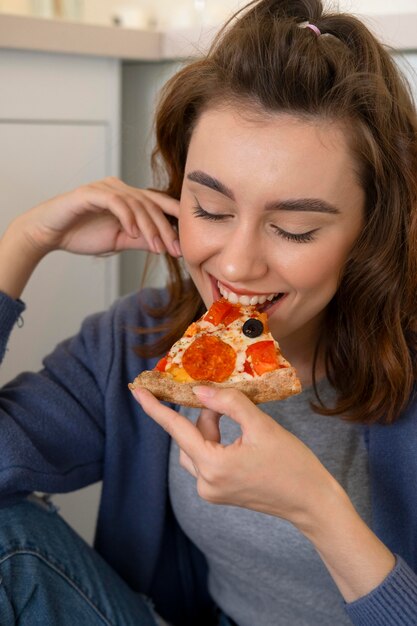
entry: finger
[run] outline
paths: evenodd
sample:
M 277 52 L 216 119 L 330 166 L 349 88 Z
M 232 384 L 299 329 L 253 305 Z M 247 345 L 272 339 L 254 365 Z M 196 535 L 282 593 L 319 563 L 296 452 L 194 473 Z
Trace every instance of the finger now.
M 158 207 L 158 209 L 174 217 L 179 217 L 179 210 L 180 202 L 167 194 L 161 191 L 139 188 L 128 185 L 116 177 L 109 177 L 100 182 L 105 185 L 114 189 L 129 193 L 132 197 L 136 198 L 139 202 L 143 202 L 143 198 L 145 197 Z
M 164 212 L 174 217 L 179 217 L 179 208 L 180 204 L 179 201 L 173 198 L 162 192 L 146 189 L 140 190 L 151 199 L 155 203 L 163 208 Z
M 130 196 L 126 196 L 126 202 L 129 206 L 132 212 L 137 228 L 142 235 L 146 243 L 147 247 L 150 251 L 158 254 L 165 253 L 167 250 L 161 238 L 157 227 L 151 217 L 149 207 L 147 207 L 147 202 L 141 202 Z
M 132 390 L 133 395 L 141 405 L 146 413 L 168 432 L 178 445 L 195 462 L 204 454 L 205 448 L 204 438 L 194 424 L 177 412 L 159 402 L 148 390 L 139 387 Z
M 185 469 L 193 476 L 197 479 L 198 477 L 198 469 L 197 467 L 191 459 L 184 451 L 180 449 L 179 460 L 180 465 Z
M 221 437 L 219 424 L 221 416 L 221 414 L 210 409 L 205 408 L 201 411 L 196 423 L 196 426 L 203 436 L 205 440 L 221 443 Z
M 115 194 L 120 194 L 133 213 L 137 229 L 136 237 L 141 233 L 149 250 L 159 254 L 168 252 L 173 256 L 178 257 L 182 255 L 179 243 L 178 234 L 166 217 L 165 213 L 178 217 L 179 211 L 179 202 L 164 193 L 135 188 L 128 185 L 116 177 L 108 177 L 94 186 L 108 190 Z
M 148 250 L 157 253 L 163 253 L 167 250 L 158 236 L 158 231 L 152 220 L 148 214 L 146 208 L 140 200 L 128 193 L 129 187 L 120 180 L 114 177 L 109 177 L 90 186 L 98 192 L 106 193 L 109 205 L 114 206 L 115 210 L 123 204 L 127 209 L 127 213 L 124 219 L 129 220 L 129 228 L 126 232 L 135 238 L 140 238 Z
M 113 191 L 109 191 L 92 186 L 87 189 L 86 201 L 89 205 L 89 209 L 95 212 L 106 210 L 116 217 L 124 231 L 132 238 L 137 238 L 139 233 L 134 214 L 130 207 L 120 195 Z
M 168 219 L 161 206 L 156 204 L 150 200 L 146 200 L 145 207 L 154 223 L 163 242 L 170 254 L 176 257 L 182 255 L 179 240 L 178 232 Z
M 256 424 L 259 420 L 264 418 L 265 414 L 246 396 L 241 392 L 233 388 L 221 388 L 200 385 L 193 387 L 193 392 L 207 408 L 218 413 L 227 415 L 239 424 L 242 428 L 242 430 L 246 430 Z
M 144 196 L 140 202 L 134 198 L 131 205 L 136 214 L 136 220 L 139 228 L 142 228 L 142 219 L 146 216 L 142 215 L 145 211 L 150 221 L 148 223 L 153 235 L 153 240 L 155 243 L 155 238 L 159 237 L 159 245 L 158 252 L 164 252 L 168 251 L 171 255 L 176 257 L 181 255 L 181 251 L 179 245 L 178 233 L 169 221 L 163 211 L 162 207 Z M 163 245 L 163 250 L 159 248 Z

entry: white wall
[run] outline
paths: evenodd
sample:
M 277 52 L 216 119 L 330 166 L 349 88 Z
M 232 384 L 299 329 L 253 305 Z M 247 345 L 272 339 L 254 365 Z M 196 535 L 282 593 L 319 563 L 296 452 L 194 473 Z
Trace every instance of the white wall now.
M 173 28 L 186 28 L 201 22 L 208 24 L 220 23 L 235 10 L 245 5 L 247 0 L 60 0 L 63 7 L 71 2 L 83 4 L 83 10 L 84 22 L 106 25 L 112 24 L 112 19 L 114 15 L 132 8 L 146 13 L 152 23 L 160 29 Z M 325 4 L 346 11 L 362 14 L 382 14 L 416 12 L 417 8 L 416 0 L 362 0 L 324 0 Z M 52 0 L 0 0 L 0 11 L 21 14 L 29 14 L 36 7 L 54 6 Z
M 186 14 L 188 14 L 188 20 L 198 19 L 198 13 L 196 14 L 195 6 L 199 4 L 205 4 L 206 21 L 210 23 L 220 22 L 232 12 L 246 4 L 246 0 L 84 0 L 85 20 L 91 22 L 110 23 L 112 14 L 119 8 L 128 5 L 149 10 L 156 19 L 160 28 L 164 28 L 170 25 L 176 25 L 180 26 L 179 21 L 187 22 Z M 417 8 L 416 0 L 365 0 L 323 0 L 327 6 L 337 7 L 341 10 L 362 14 L 374 13 L 372 14 L 416 12 Z M 186 27 L 190 24 L 181 24 Z

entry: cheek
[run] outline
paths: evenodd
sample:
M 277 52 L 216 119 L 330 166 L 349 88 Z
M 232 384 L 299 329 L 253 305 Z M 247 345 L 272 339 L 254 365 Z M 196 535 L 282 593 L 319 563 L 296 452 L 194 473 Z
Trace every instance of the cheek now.
M 204 244 L 204 233 L 195 225 L 196 219 L 183 219 L 179 218 L 179 237 L 183 258 L 186 263 L 191 266 L 199 262 L 203 258 L 205 245 Z
M 195 223 L 197 220 L 190 215 L 190 211 L 185 208 L 185 203 L 181 202 L 178 223 L 178 232 L 183 258 L 188 263 L 192 263 L 198 254 L 198 246 L 195 244 L 199 237 L 198 229 Z
M 321 246 L 313 244 L 309 249 L 307 243 L 305 249 L 298 254 L 295 249 L 293 254 L 286 259 L 285 266 L 282 270 L 290 284 L 301 291 L 317 290 L 329 292 L 332 296 L 337 289 L 343 269 L 351 248 L 350 243 L 347 247 L 346 242 L 336 241 L 327 243 Z
M 198 264 L 214 253 L 217 247 L 218 236 L 214 230 L 213 224 L 205 222 L 203 219 L 199 219 L 189 214 L 191 212 L 180 209 L 180 213 L 178 223 L 178 230 L 182 253 L 184 260 L 190 266 Z

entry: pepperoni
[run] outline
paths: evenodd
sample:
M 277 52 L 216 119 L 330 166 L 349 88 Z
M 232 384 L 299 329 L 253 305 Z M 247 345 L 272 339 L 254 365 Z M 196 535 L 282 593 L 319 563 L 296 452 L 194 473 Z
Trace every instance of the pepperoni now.
M 184 352 L 182 362 L 184 368 L 189 375 L 195 380 L 205 380 L 215 382 L 222 382 L 228 379 L 234 371 L 236 360 L 236 352 L 231 346 L 217 337 L 209 335 L 204 335 L 196 339 Z

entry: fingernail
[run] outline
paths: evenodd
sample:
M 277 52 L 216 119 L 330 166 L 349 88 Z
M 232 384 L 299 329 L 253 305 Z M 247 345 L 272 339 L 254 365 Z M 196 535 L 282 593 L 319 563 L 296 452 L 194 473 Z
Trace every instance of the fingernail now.
M 141 404 L 141 390 L 138 388 L 134 388 L 136 389 L 132 389 L 132 393 L 138 402 Z
M 157 253 L 161 253 L 166 252 L 166 249 L 164 244 L 160 237 L 158 235 L 153 238 L 153 242 L 154 248 Z
M 216 391 L 214 387 L 206 386 L 197 386 L 199 385 L 191 387 L 194 394 L 202 398 L 209 398 L 214 396 Z
M 178 256 L 182 256 L 182 253 L 179 241 L 178 239 L 177 239 L 173 241 L 173 247 L 177 255 Z

